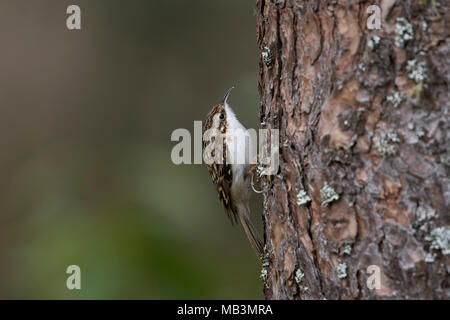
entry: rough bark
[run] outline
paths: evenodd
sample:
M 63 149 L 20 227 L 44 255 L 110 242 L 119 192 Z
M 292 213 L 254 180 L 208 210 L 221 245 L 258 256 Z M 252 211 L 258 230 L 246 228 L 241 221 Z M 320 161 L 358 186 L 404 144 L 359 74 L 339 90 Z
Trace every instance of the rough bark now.
M 448 143 L 449 127 L 449 98 L 448 85 L 450 74 L 449 1 L 415 1 L 345 1 L 257 0 L 257 39 L 261 55 L 259 92 L 261 101 L 260 118 L 263 128 L 280 129 L 280 168 L 278 174 L 264 179 L 264 217 L 267 263 L 263 265 L 264 293 L 267 299 L 449 299 L 449 168 L 450 160 Z M 369 5 L 380 5 L 382 18 L 380 30 L 369 30 L 366 25 Z M 367 285 L 369 265 L 379 266 L 381 274 L 381 289 L 370 289 Z

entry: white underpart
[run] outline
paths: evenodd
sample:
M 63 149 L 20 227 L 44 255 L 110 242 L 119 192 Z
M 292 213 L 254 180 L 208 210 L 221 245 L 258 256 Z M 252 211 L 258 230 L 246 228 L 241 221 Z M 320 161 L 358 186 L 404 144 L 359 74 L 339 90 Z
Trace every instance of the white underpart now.
M 232 188 L 231 192 L 234 199 L 235 203 L 240 201 L 247 202 L 250 195 L 249 190 L 250 184 L 250 180 L 245 178 L 246 172 L 250 169 L 249 152 L 252 142 L 246 128 L 239 122 L 230 106 L 225 104 L 226 117 L 228 126 L 227 130 L 227 134 L 225 139 L 228 152 L 227 157 L 227 161 L 232 164 L 232 173 L 233 175 Z
M 226 104 L 225 107 L 227 123 L 228 125 L 226 138 L 227 150 L 229 150 L 229 157 L 228 159 L 229 163 L 233 164 L 249 165 L 249 159 L 250 137 L 245 127 L 241 124 L 228 104 Z

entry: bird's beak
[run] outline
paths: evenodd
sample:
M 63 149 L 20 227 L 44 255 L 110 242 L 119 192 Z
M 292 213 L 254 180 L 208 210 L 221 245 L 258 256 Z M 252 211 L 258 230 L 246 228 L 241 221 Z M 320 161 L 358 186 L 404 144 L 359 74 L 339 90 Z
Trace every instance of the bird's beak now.
M 225 94 L 222 101 L 222 105 L 225 105 L 227 101 L 228 97 L 229 96 L 231 92 L 234 87 L 234 86 L 230 88 L 229 88 Z

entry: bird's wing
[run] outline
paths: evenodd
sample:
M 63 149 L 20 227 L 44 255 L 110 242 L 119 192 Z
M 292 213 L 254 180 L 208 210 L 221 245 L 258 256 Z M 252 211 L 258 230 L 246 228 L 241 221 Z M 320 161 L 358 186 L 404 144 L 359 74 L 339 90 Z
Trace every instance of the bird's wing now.
M 223 205 L 228 216 L 232 224 L 237 223 L 237 217 L 234 211 L 231 196 L 231 186 L 233 178 L 231 165 L 227 164 L 221 164 L 213 163 L 212 165 L 208 166 L 212 179 L 217 188 L 220 200 Z

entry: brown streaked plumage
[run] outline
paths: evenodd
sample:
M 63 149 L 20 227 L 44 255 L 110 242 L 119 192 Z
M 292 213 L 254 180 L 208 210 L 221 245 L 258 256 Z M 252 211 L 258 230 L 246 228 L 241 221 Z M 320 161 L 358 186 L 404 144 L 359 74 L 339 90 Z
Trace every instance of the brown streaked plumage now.
M 224 145 L 223 152 L 223 163 L 214 163 L 211 165 L 206 164 L 207 167 L 219 195 L 219 198 L 224 207 L 227 214 L 232 224 L 237 223 L 237 218 L 232 209 L 232 203 L 230 195 L 232 180 L 232 174 L 231 165 L 226 163 L 226 148 Z M 203 135 L 207 129 L 211 129 L 213 122 L 213 118 L 215 114 L 225 113 L 225 108 L 221 103 L 212 108 L 210 112 L 207 115 L 203 127 Z M 220 121 L 219 131 L 224 134 L 227 127 L 226 120 L 225 118 Z M 203 151 L 207 147 L 210 142 L 208 141 L 203 141 Z
M 253 226 L 249 217 L 250 213 L 249 204 L 250 190 L 250 182 L 251 178 L 246 173 L 249 169 L 249 163 L 235 164 L 231 164 L 227 162 L 227 155 L 230 156 L 237 150 L 231 152 L 227 145 L 227 137 L 223 141 L 223 146 L 222 163 L 218 163 L 206 164 L 209 172 L 218 192 L 219 198 L 232 224 L 237 223 L 238 218 L 241 223 L 248 238 L 258 257 L 262 260 L 263 246 L 258 235 Z M 245 129 L 236 118 L 234 114 L 227 103 L 227 99 L 232 88 L 230 88 L 226 93 L 221 103 L 214 106 L 207 115 L 203 125 L 203 136 L 205 136 L 205 132 L 210 129 L 216 129 L 226 136 L 228 132 L 234 129 Z M 203 141 L 203 151 L 211 143 L 216 143 L 220 141 L 211 136 L 210 141 Z M 239 152 L 243 149 L 241 144 L 238 148 Z M 239 138 L 238 142 L 242 143 L 243 139 Z

